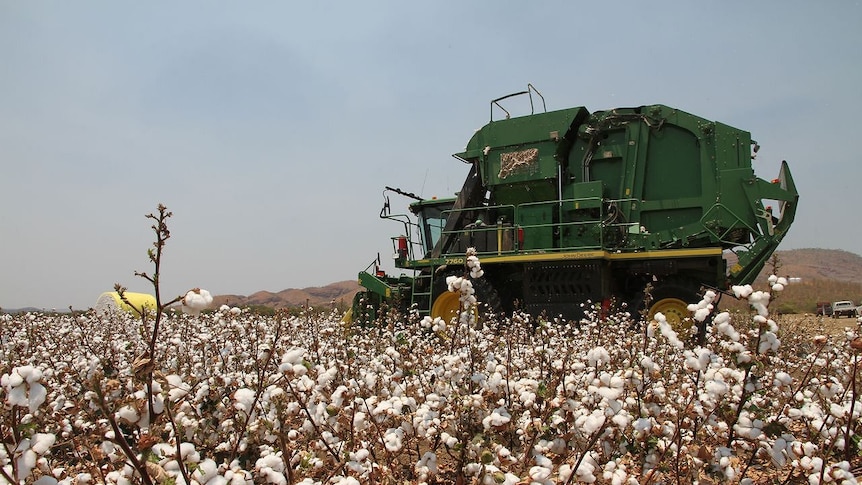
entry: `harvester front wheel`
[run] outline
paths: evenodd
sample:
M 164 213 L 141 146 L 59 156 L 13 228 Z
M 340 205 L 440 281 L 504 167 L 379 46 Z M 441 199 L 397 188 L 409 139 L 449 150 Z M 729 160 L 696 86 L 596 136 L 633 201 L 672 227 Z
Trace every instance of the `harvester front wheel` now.
M 681 338 L 694 337 L 700 338 L 705 329 L 698 325 L 698 331 L 694 335 L 690 330 L 693 324 L 692 313 L 688 309 L 689 303 L 695 303 L 701 299 L 696 291 L 687 286 L 677 285 L 665 285 L 655 288 L 652 292 L 652 301 L 647 314 L 647 321 L 652 323 L 657 313 L 662 313 L 665 317 L 667 322 Z
M 450 292 L 445 282 L 446 277 L 439 278 L 440 283 L 436 284 L 434 301 L 430 313 L 431 318 L 441 318 L 448 323 L 454 318 L 458 318 L 462 310 L 459 292 Z M 502 305 L 500 297 L 495 288 L 484 278 L 471 279 L 479 307 L 472 310 L 477 317 L 485 318 L 490 315 L 497 316 L 502 312 Z
M 665 317 L 667 322 L 677 330 L 686 318 L 690 317 L 690 313 L 687 308 L 688 303 L 678 298 L 668 297 L 659 300 L 652 304 L 648 313 L 648 318 L 652 321 L 657 313 L 662 313 Z
M 460 313 L 461 305 L 459 294 L 455 292 L 445 291 L 437 296 L 432 306 L 430 315 L 432 319 L 440 318 L 448 324 L 453 318 L 457 319 Z

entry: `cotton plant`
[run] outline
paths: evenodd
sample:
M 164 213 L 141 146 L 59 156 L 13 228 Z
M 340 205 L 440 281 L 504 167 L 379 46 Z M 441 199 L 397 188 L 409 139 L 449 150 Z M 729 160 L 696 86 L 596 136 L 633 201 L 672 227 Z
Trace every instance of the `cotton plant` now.
M 28 431 L 13 449 L 33 450 L 21 463 L 36 463 L 24 479 L 42 483 L 139 483 L 143 480 L 108 422 L 111 417 L 128 437 L 131 455 L 142 461 L 153 482 L 196 483 L 373 483 L 390 476 L 398 481 L 436 483 L 464 479 L 478 483 L 658 483 L 752 478 L 749 461 L 779 482 L 852 483 L 857 463 L 843 456 L 853 451 L 862 404 L 852 393 L 851 376 L 859 355 L 850 338 L 838 343 L 826 337 L 783 335 L 777 318 L 757 312 L 746 322 L 731 314 L 715 313 L 704 344 L 679 346 L 671 333 L 657 325 L 636 333 L 625 326 L 626 317 L 611 316 L 606 320 L 540 325 L 524 316 L 510 321 L 507 327 L 491 332 L 480 318 L 469 331 L 444 341 L 426 329 L 399 321 L 354 335 L 345 335 L 337 318 L 313 315 L 262 317 L 224 307 L 206 318 L 173 317 L 164 320 L 156 348 L 160 363 L 153 382 L 159 418 L 142 422 L 145 384 L 131 369 L 144 338 L 124 325 L 87 316 L 12 317 L 3 321 L 5 335 L 15 336 L 0 347 L 0 374 L 21 376 L 2 388 L 4 433 L 14 408 Z M 100 457 L 98 470 L 87 455 L 75 455 L 67 443 L 74 441 Z M 44 386 L 46 398 L 31 413 L 32 383 Z M 101 382 L 101 397 L 83 383 Z M 30 370 L 12 372 L 29 365 L 43 373 L 38 380 Z M 11 470 L 12 456 L 0 457 L 4 470 Z

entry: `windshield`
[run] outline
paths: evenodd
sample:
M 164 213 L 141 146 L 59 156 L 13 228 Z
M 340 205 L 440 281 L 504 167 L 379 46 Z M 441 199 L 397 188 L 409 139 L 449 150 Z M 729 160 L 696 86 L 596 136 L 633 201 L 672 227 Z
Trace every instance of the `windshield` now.
M 423 253 L 427 254 L 437 243 L 440 239 L 446 224 L 447 211 L 451 210 L 454 200 L 441 200 L 439 201 L 424 201 L 421 203 L 415 204 L 412 208 L 418 217 L 420 236 Z

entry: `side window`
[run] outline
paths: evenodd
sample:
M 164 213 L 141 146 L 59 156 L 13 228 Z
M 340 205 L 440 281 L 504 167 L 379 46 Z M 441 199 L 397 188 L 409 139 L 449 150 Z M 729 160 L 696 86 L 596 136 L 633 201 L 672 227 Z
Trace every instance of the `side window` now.
M 429 250 L 435 246 L 439 240 L 441 236 L 446 223 L 446 219 L 442 217 L 433 217 L 428 219 L 427 225 L 428 229 L 428 238 L 429 246 L 427 249 Z
M 453 202 L 447 202 L 436 205 L 428 205 L 424 206 L 418 215 L 419 219 L 419 228 L 423 249 L 426 253 L 431 251 L 441 238 L 446 224 L 447 211 L 451 209 Z

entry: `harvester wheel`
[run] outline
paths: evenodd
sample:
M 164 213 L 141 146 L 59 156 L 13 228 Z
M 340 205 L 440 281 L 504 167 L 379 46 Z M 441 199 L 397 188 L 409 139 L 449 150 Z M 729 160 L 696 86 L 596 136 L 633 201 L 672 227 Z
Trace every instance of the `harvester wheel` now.
M 688 303 L 678 298 L 668 297 L 657 301 L 651 305 L 648 316 L 651 321 L 657 313 L 661 313 L 666 317 L 666 321 L 678 330 L 686 318 L 690 317 L 690 313 L 687 308 Z
M 430 315 L 432 319 L 439 318 L 443 319 L 448 324 L 453 318 L 457 319 L 460 313 L 461 305 L 459 294 L 454 292 L 444 291 L 437 296 L 432 306 Z
M 481 312 L 482 317 L 495 317 L 501 315 L 503 311 L 502 301 L 499 294 L 490 281 L 483 277 L 472 280 L 476 296 L 480 306 Z
M 461 311 L 460 295 L 455 292 L 450 292 L 445 282 L 447 277 L 454 274 L 449 274 L 439 279 L 439 283 L 435 284 L 434 301 L 430 313 L 431 318 L 439 317 L 448 323 L 454 318 L 458 317 Z M 502 313 L 502 304 L 499 294 L 485 278 L 471 279 L 479 307 L 473 310 L 477 316 L 496 315 Z
M 647 314 L 647 322 L 653 321 L 656 314 L 661 313 L 665 316 L 667 323 L 683 338 L 694 337 L 690 329 L 693 324 L 692 314 L 687 308 L 690 303 L 695 303 L 700 300 L 699 295 L 687 286 L 669 285 L 662 285 L 652 291 L 652 301 Z M 697 334 L 705 332 L 705 328 L 699 328 Z

